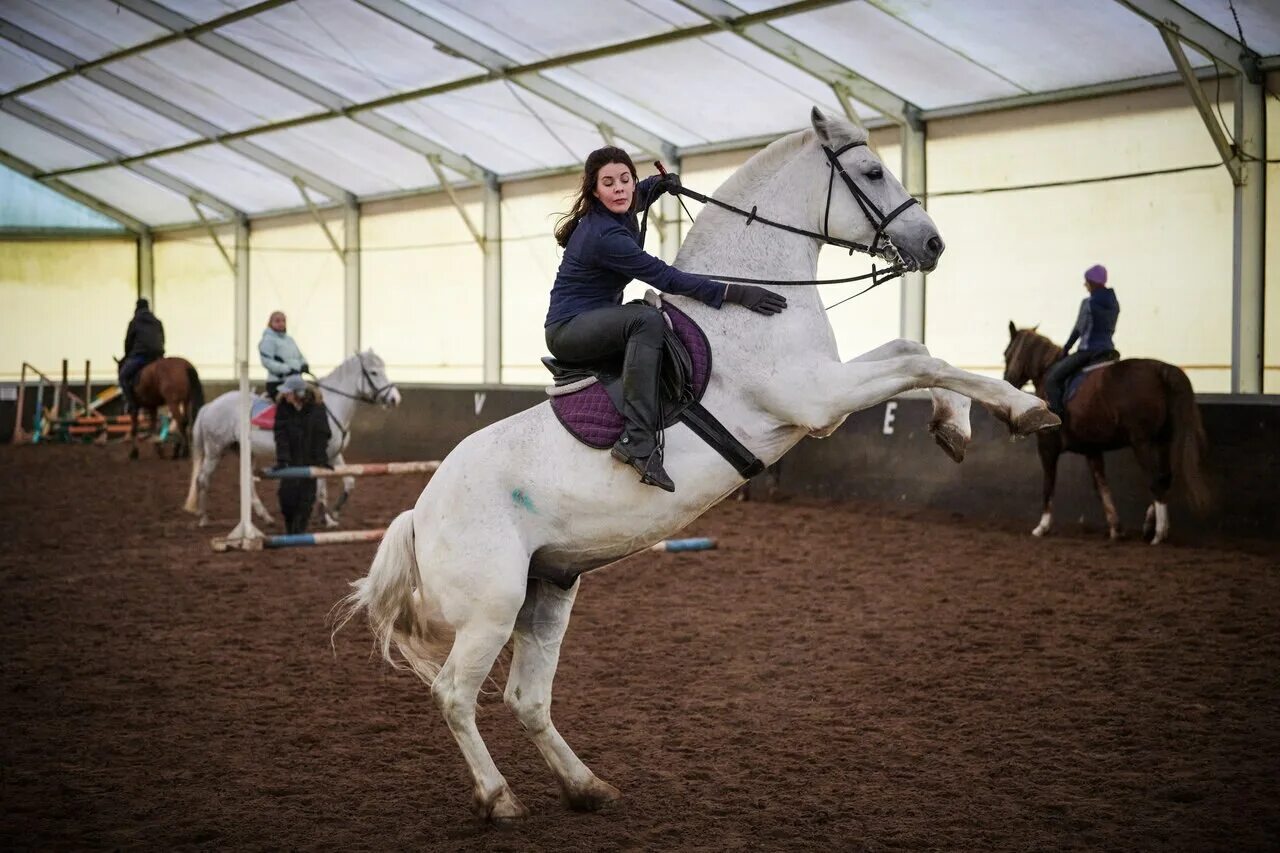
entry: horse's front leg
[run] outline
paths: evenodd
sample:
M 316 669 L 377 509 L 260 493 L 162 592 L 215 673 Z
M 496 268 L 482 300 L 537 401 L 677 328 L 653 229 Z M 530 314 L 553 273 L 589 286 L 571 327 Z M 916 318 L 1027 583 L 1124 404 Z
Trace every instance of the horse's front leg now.
M 1056 481 L 1056 474 L 1061 448 L 1061 439 L 1056 435 L 1042 433 L 1038 435 L 1038 451 L 1043 471 L 1043 496 L 1042 515 L 1039 522 L 1032 532 L 1034 536 L 1041 537 L 1050 533 L 1052 528 L 1052 504 Z
M 336 504 L 331 509 L 328 505 L 327 494 L 327 478 L 320 478 L 317 483 L 317 497 L 315 511 L 319 521 L 325 528 L 335 528 L 339 526 L 340 513 L 354 488 L 355 482 L 355 477 L 343 477 L 343 489 Z M 330 457 L 330 464 L 335 467 L 344 466 L 346 463 L 343 454 L 340 452 Z
M 972 435 L 969 414 L 972 400 L 956 392 L 941 388 L 930 388 L 933 408 L 929 429 L 939 447 L 956 463 L 962 462 Z M 931 355 L 924 344 L 906 339 L 896 339 L 851 360 L 857 362 L 881 361 L 908 355 Z
M 1017 435 L 1027 435 L 1060 425 L 1060 419 L 1051 413 L 1039 398 L 1016 389 L 1007 382 L 962 371 L 937 358 L 923 355 L 912 355 L 882 360 L 819 364 L 806 371 L 798 365 L 796 370 L 772 384 L 764 402 L 778 416 L 816 432 L 838 423 L 850 413 L 869 408 L 910 390 L 929 388 L 945 389 L 977 401 L 986 407 Z

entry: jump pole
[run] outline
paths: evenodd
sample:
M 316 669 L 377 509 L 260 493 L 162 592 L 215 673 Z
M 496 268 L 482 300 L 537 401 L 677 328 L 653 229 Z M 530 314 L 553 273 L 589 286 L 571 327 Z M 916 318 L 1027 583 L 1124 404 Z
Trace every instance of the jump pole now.
M 275 549 L 361 542 L 378 542 L 385 532 L 385 528 L 368 530 L 346 531 L 327 531 L 314 533 L 271 535 L 263 537 L 262 546 L 267 549 Z M 220 537 L 213 540 L 214 551 L 223 552 L 231 549 L 226 538 Z
M 276 480 L 285 479 L 305 479 L 366 476 L 377 476 L 422 473 L 434 473 L 440 466 L 440 461 L 421 461 L 415 462 L 372 463 L 337 466 L 331 468 L 316 466 L 299 466 L 261 470 L 258 476 L 262 479 Z

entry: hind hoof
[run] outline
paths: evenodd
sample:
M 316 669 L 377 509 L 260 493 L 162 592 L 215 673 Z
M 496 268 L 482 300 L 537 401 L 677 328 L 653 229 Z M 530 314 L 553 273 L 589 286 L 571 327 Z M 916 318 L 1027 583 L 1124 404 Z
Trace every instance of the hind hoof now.
M 1018 436 L 1027 436 L 1044 430 L 1055 429 L 1061 426 L 1061 419 L 1046 407 L 1041 406 L 1032 409 L 1019 416 L 1012 422 L 1011 427 L 1014 434 Z
M 964 459 L 969 439 L 962 433 L 960 429 L 952 424 L 944 423 L 930 426 L 930 431 L 937 445 L 956 463 L 961 463 Z
M 609 807 L 619 801 L 622 796 L 621 792 L 613 786 L 597 778 L 593 777 L 589 783 L 573 791 L 563 790 L 563 798 L 568 806 L 575 811 L 590 812 L 600 811 Z
M 477 816 L 482 820 L 500 827 L 511 826 L 521 822 L 529 816 L 530 812 L 520 801 L 508 786 L 504 786 L 490 798 L 483 798 L 477 793 L 475 803 Z

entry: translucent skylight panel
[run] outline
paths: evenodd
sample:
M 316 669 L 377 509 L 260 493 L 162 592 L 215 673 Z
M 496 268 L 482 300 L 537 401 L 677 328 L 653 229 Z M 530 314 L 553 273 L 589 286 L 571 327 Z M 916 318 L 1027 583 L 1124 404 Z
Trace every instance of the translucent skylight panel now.
M 0 226 L 9 227 L 99 229 L 118 232 L 123 230 L 121 225 L 108 217 L 65 196 L 51 188 L 0 165 Z
M 167 35 L 168 31 L 108 0 L 4 0 L 2 8 L 4 19 L 74 54 L 81 59 L 90 60 Z
M 931 0 L 867 0 L 1028 91 L 1038 92 L 1173 71 L 1172 59 L 1154 26 L 1113 0 L 1021 0 L 1015 4 L 1002 0 L 967 0 L 963 3 L 938 3 Z
M 580 162 L 588 153 L 604 144 L 599 130 L 588 122 L 526 90 L 502 82 L 467 88 L 385 108 L 378 111 L 394 121 L 470 158 L 481 165 L 500 174 L 506 174 Z
M 81 78 L 70 78 L 21 96 L 19 100 L 127 154 L 135 154 L 196 139 L 197 134 L 151 111 L 96 84 Z
M 533 3 L 526 0 L 489 0 L 481 4 L 464 0 L 405 0 L 408 4 L 452 28 L 521 63 L 610 45 L 707 22 L 703 17 L 669 0 L 647 0 L 642 4 L 626 0 L 558 0 L 554 3 Z
M 295 184 L 287 177 L 223 146 L 208 145 L 149 160 L 148 163 L 220 198 L 242 211 L 254 213 L 283 208 L 296 208 L 303 202 Z M 312 190 L 312 197 L 324 197 Z
M 254 137 L 256 143 L 312 172 L 323 176 L 358 195 L 369 195 L 437 185 L 437 180 L 425 156 L 349 120 L 339 119 L 299 127 Z
M 1022 88 L 977 64 L 960 53 L 865 2 L 840 4 L 809 13 L 777 19 L 773 24 L 776 28 L 923 109 L 1024 94 Z
M 600 102 L 617 102 L 616 111 L 639 122 L 638 116 L 618 100 L 626 99 L 640 106 L 651 116 L 662 115 L 663 123 L 680 129 L 676 139 L 644 121 L 644 125 L 679 145 L 782 133 L 806 126 L 810 108 L 815 105 L 838 113 L 842 112 L 830 87 L 798 69 L 727 33 L 707 38 L 660 46 L 619 57 L 610 57 L 575 65 L 574 70 L 615 95 Z
M 111 72 L 227 130 L 235 131 L 259 124 L 281 120 L 321 110 L 319 105 L 197 44 L 183 41 L 157 48 L 112 64 Z
M 676 145 L 688 145 L 709 141 L 706 136 L 671 119 L 667 111 L 661 106 L 651 109 L 611 88 L 597 79 L 594 72 L 582 65 L 578 66 L 555 68 L 542 72 L 543 76 L 604 107 L 668 141 Z M 616 63 L 631 61 L 639 54 L 628 54 L 624 57 L 617 58 Z M 631 74 L 633 78 L 638 75 L 633 67 Z
M 6 40 L 0 39 L 0 91 L 8 91 L 49 76 L 62 70 L 58 65 Z
M 0 147 L 16 157 L 45 171 L 51 171 L 88 165 L 102 160 L 96 155 L 5 112 L 0 113 Z
M 215 19 L 253 5 L 261 0 L 160 0 L 161 4 L 197 22 L 203 22 Z
M 221 34 L 352 99 L 362 101 L 471 76 L 483 72 L 478 66 L 436 50 L 433 42 L 350 0 L 299 0 L 219 29 Z
M 168 224 L 192 221 L 197 217 L 185 196 L 170 191 L 133 172 L 121 167 L 65 176 L 61 180 L 150 225 Z
M 1263 56 L 1280 54 L 1280 4 L 1275 0 L 1233 0 L 1246 45 Z M 1240 35 L 1228 4 L 1223 0 L 1180 0 L 1181 5 L 1192 11 L 1234 39 L 1239 40 Z

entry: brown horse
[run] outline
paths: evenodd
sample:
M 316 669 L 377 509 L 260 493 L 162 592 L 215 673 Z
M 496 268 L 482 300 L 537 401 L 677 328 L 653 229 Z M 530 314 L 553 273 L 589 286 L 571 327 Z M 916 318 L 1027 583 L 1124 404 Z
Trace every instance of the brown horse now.
M 195 367 L 185 359 L 178 357 L 165 357 L 147 364 L 138 375 L 134 390 L 137 405 L 132 413 L 132 432 L 130 458 L 138 458 L 138 415 L 143 408 L 149 412 L 152 432 L 156 430 L 158 422 L 157 411 L 161 405 L 168 406 L 171 422 L 170 430 L 174 436 L 174 459 L 189 456 L 191 427 L 204 401 L 203 387 Z
M 1050 531 L 1058 457 L 1065 451 L 1079 453 L 1087 457 L 1113 540 L 1120 537 L 1119 517 L 1105 476 L 1103 452 L 1130 446 L 1150 482 L 1153 500 L 1146 513 L 1142 535 L 1156 545 L 1168 536 L 1168 496 L 1175 479 L 1191 506 L 1203 508 L 1209 498 L 1201 466 L 1206 440 L 1190 380 L 1180 368 L 1154 359 L 1126 359 L 1090 369 L 1067 405 L 1062 429 L 1037 433 L 1039 452 L 1044 472 L 1043 515 L 1033 534 L 1041 537 Z M 1044 379 L 1050 367 L 1061 357 L 1062 347 L 1031 329 L 1019 329 L 1009 322 L 1010 342 L 1004 353 L 1006 381 L 1019 388 L 1031 380 L 1038 395 L 1044 397 Z

